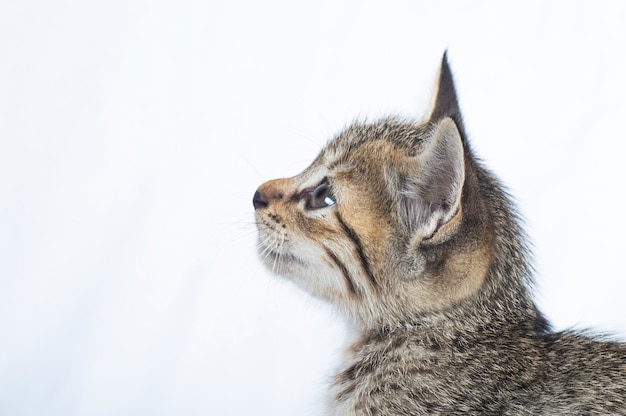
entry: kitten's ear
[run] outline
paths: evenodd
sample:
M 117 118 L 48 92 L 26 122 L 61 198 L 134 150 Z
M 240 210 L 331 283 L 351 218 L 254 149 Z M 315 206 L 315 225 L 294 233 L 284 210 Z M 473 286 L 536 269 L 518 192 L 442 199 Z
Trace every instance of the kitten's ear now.
M 416 162 L 417 170 L 405 183 L 402 192 L 402 215 L 410 233 L 418 233 L 423 237 L 431 236 L 443 225 L 447 223 L 453 218 L 460 208 L 462 189 L 465 177 L 465 168 L 463 144 L 460 133 L 455 122 L 451 118 L 447 117 L 436 124 L 429 138 L 424 140 L 421 151 Z
M 463 139 L 465 136 L 464 128 L 455 86 L 451 70 L 449 65 L 446 51 L 443 55 L 431 107 L 430 114 L 428 118 L 429 122 L 437 122 L 446 117 L 451 117 L 455 122 Z

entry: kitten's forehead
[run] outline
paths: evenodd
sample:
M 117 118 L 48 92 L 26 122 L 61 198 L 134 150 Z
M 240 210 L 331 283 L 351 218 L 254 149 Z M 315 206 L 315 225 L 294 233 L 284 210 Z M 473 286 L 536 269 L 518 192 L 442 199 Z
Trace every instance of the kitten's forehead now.
M 431 127 L 428 123 L 406 120 L 399 118 L 387 118 L 373 123 L 361 122 L 356 122 L 345 129 L 333 139 L 329 141 L 311 165 L 298 176 L 297 187 L 303 189 L 316 186 L 328 176 L 333 176 L 342 171 L 363 170 L 366 166 L 368 171 L 381 170 L 386 163 L 395 164 L 398 160 L 397 155 L 413 156 L 420 153 L 423 141 L 429 134 Z
M 349 163 L 354 155 L 365 148 L 370 152 L 375 149 L 380 150 L 386 146 L 413 152 L 419 150 L 421 143 L 426 136 L 429 126 L 425 123 L 420 123 L 412 121 L 407 121 L 397 118 L 387 118 L 375 123 L 356 122 L 347 128 L 327 144 L 318 157 L 318 162 L 331 169 L 339 165 Z

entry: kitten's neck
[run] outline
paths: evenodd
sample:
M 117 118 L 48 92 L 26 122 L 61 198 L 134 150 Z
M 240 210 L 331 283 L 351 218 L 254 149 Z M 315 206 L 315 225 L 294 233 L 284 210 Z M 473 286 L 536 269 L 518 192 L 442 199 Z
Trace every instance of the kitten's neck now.
M 526 242 L 527 238 L 521 226 L 519 218 L 509 196 L 494 176 L 477 163 L 473 161 L 480 186 L 482 195 L 487 203 L 487 207 L 493 226 L 493 242 L 492 261 L 482 289 L 477 299 L 483 313 L 492 315 L 491 319 L 500 325 L 527 326 L 539 333 L 548 331 L 548 323 L 538 310 L 532 298 L 532 292 L 533 285 L 531 255 Z

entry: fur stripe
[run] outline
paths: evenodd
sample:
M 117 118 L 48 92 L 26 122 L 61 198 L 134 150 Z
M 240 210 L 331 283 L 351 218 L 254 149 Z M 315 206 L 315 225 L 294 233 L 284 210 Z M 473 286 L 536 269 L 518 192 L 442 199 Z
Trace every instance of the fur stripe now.
M 345 223 L 340 214 L 336 211 L 336 217 L 342 228 L 347 237 L 351 239 L 355 247 L 361 263 L 362 268 L 369 279 L 373 287 L 376 288 L 378 284 L 372 272 L 367 258 L 364 253 L 361 241 L 357 234 Z
M 352 279 L 346 266 L 341 261 L 331 250 L 326 247 L 324 247 L 327 254 L 337 266 L 341 271 L 344 276 L 349 293 L 353 295 L 357 295 L 357 291 L 353 279 Z

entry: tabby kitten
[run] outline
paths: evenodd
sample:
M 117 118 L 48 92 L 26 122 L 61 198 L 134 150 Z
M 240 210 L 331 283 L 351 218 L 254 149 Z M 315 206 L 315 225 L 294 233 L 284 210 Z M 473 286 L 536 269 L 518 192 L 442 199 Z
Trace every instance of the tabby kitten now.
M 477 161 L 467 140 L 450 70 L 444 53 L 431 113 L 421 122 L 389 118 L 373 123 L 355 123 L 330 141 L 309 167 L 295 177 L 269 181 L 260 186 L 253 199 L 259 235 L 260 258 L 273 272 L 285 276 L 310 293 L 333 304 L 342 312 L 357 334 L 331 387 L 330 415 L 502 414 L 506 415 L 557 414 L 626 414 L 626 344 L 614 343 L 570 331 L 553 333 L 532 300 L 529 288 L 531 282 L 529 256 L 514 209 L 497 179 Z

